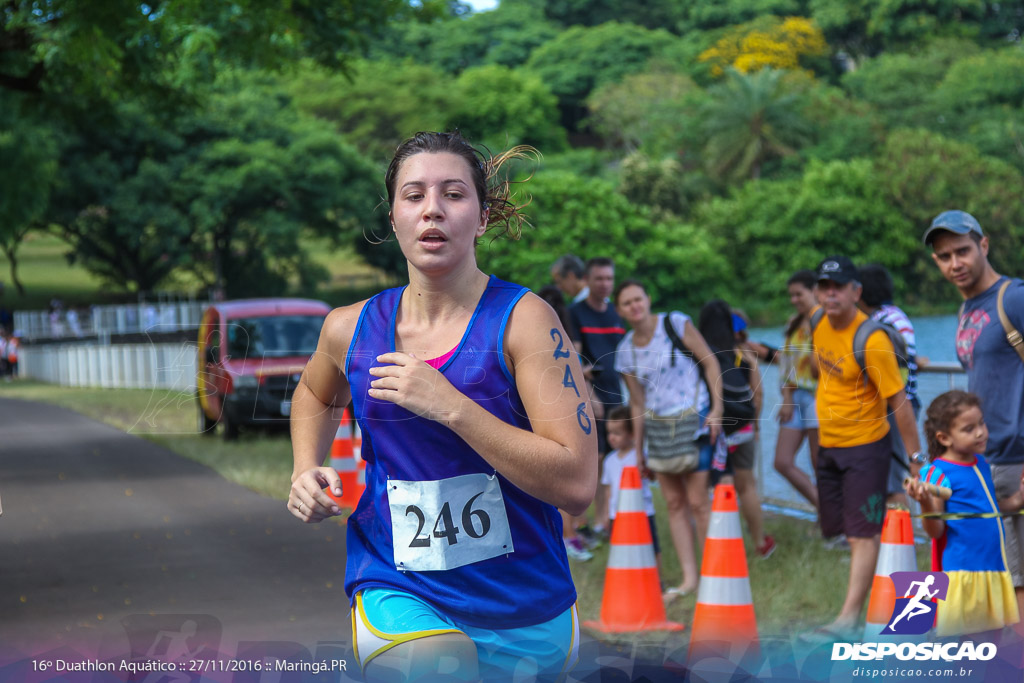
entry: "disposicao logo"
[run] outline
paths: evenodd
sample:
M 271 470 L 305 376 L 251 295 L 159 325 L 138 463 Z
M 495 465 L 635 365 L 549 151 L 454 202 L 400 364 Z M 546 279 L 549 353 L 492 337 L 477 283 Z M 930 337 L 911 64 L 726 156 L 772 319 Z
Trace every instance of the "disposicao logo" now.
M 896 599 L 894 609 L 887 626 L 881 631 L 879 635 L 920 635 L 926 633 L 933 627 L 937 605 L 933 600 L 942 600 L 946 598 L 949 586 L 948 576 L 942 572 L 893 572 L 890 576 L 895 588 Z

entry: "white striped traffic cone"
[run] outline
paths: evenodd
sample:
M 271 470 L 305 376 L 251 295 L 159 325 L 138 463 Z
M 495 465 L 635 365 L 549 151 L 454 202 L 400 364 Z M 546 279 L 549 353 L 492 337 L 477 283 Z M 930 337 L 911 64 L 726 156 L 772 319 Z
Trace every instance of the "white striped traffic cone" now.
M 730 484 L 719 484 L 715 488 L 710 521 L 704 549 L 697 602 L 694 614 L 689 657 L 722 656 L 728 658 L 735 652 L 749 652 L 752 647 L 758 647 L 759 641 L 740 522 L 735 487 Z
M 628 632 L 658 630 L 678 631 L 685 627 L 681 624 L 668 621 L 661 595 L 660 583 L 649 522 L 644 509 L 640 475 L 637 467 L 625 467 L 622 474 L 617 513 L 613 526 L 600 618 L 598 622 L 588 621 L 583 625 L 604 632 Z
M 883 524 L 879 554 L 871 590 L 863 638 L 864 641 L 875 641 L 887 638 L 879 634 L 891 620 L 896 600 L 895 587 L 890 576 L 894 571 L 917 571 L 917 564 L 914 543 L 913 529 L 909 511 L 894 508 L 888 510 Z M 905 639 L 905 636 L 889 636 L 893 638 Z

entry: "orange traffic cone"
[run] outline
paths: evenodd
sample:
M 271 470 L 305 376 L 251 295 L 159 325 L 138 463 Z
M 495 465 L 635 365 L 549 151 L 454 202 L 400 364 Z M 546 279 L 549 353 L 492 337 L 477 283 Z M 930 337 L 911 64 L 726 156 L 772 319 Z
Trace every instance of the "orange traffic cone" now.
M 603 632 L 628 632 L 657 630 L 680 631 L 685 625 L 668 621 L 661 595 L 660 583 L 648 518 L 644 509 L 640 475 L 637 467 L 626 467 L 623 471 L 617 512 L 610 541 L 610 548 L 599 622 L 585 622 L 584 626 Z
M 357 464 L 353 444 L 353 422 L 350 409 L 346 408 L 337 430 L 331 449 L 330 464 L 338 473 L 341 480 L 343 493 L 341 497 L 335 496 L 328 491 L 328 496 L 337 501 L 340 506 L 355 509 L 365 488 L 365 470 L 360 468 Z
M 722 656 L 728 658 L 733 651 L 747 653 L 759 643 L 735 489 L 732 484 L 719 484 L 715 488 L 710 521 L 704 549 L 699 587 L 689 651 L 689 657 Z
M 892 617 L 896 599 L 895 588 L 890 576 L 895 571 L 917 571 L 917 566 L 912 525 L 909 510 L 892 508 L 887 510 L 883 525 L 880 549 L 870 595 L 863 640 L 868 641 L 876 641 Z

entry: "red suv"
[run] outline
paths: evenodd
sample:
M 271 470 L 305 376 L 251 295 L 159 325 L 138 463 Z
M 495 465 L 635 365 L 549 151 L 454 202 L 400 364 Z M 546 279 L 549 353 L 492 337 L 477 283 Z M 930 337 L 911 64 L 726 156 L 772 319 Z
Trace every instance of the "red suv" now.
M 215 426 L 221 423 L 225 439 L 235 439 L 241 426 L 287 427 L 292 395 L 307 361 L 315 351 L 321 328 L 330 308 L 325 302 L 303 299 L 269 298 L 232 301 L 211 305 L 204 313 L 199 327 L 197 392 L 198 428 L 201 433 L 212 434 Z

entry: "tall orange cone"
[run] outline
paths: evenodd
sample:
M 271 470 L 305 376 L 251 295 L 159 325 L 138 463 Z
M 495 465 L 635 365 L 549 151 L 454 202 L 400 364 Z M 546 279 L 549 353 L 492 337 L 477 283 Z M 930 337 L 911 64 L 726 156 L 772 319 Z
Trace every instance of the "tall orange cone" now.
M 358 503 L 365 487 L 365 473 L 359 467 L 356 460 L 353 444 L 353 422 L 350 409 L 346 408 L 337 430 L 331 449 L 330 464 L 338 473 L 341 480 L 343 493 L 340 498 L 329 493 L 330 497 L 337 501 L 340 506 L 354 509 Z
M 880 549 L 871 591 L 864 632 L 864 641 L 876 641 L 891 618 L 896 601 L 895 588 L 890 576 L 895 571 L 917 571 L 917 566 L 912 523 L 909 510 L 892 508 L 887 510 L 882 532 Z
M 610 549 L 599 621 L 584 622 L 584 626 L 603 632 L 630 632 L 655 630 L 680 631 L 685 625 L 668 621 L 661 595 L 660 583 L 648 518 L 644 509 L 640 475 L 637 467 L 625 467 L 622 475 L 617 512 L 610 541 Z
M 710 521 L 703 555 L 699 589 L 694 615 L 689 654 L 690 658 L 719 655 L 728 658 L 732 652 L 748 652 L 759 643 L 735 489 L 732 484 L 719 484 L 715 488 Z

